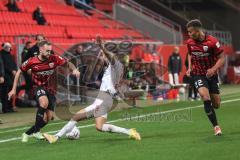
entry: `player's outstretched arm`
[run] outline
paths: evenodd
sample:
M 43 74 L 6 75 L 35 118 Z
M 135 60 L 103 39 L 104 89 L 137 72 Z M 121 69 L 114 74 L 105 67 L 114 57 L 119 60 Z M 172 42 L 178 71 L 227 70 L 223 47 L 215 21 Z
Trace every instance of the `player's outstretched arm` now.
M 15 75 L 14 81 L 12 89 L 8 94 L 8 98 L 10 99 L 14 96 L 16 95 L 16 91 L 18 82 L 22 72 L 21 69 L 18 69 L 18 70 Z
M 116 57 L 113 53 L 108 51 L 104 46 L 103 42 L 100 36 L 98 35 L 96 38 L 96 42 L 99 46 L 103 53 L 111 63 L 113 66 L 115 63 Z
M 72 72 L 72 74 L 76 76 L 78 78 L 80 78 L 80 73 L 73 63 L 69 62 L 67 62 L 68 69 L 69 68 Z

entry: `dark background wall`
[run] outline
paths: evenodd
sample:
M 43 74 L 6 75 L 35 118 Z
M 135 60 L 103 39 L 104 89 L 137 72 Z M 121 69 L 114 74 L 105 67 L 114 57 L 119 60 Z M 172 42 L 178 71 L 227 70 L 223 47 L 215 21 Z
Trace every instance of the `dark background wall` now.
M 204 27 L 211 30 L 213 29 L 225 31 L 230 31 L 232 35 L 232 39 L 233 45 L 236 50 L 240 50 L 240 8 L 240 6 L 238 10 L 231 7 L 227 5 L 221 0 L 192 0 L 183 1 L 171 0 L 172 4 L 170 4 L 168 0 L 135 0 L 135 1 L 160 14 L 182 25 L 184 32 L 186 22 L 190 19 L 196 18 L 200 18 L 203 23 Z
M 120 7 L 122 6 L 116 4 L 115 6 L 114 4 L 114 15 L 116 19 L 124 22 L 138 29 L 144 33 L 157 40 L 162 41 L 166 44 L 177 44 L 182 43 L 182 33 L 177 31 L 174 29 L 172 29 L 165 25 L 153 20 L 150 18 L 130 9 L 127 7 Z

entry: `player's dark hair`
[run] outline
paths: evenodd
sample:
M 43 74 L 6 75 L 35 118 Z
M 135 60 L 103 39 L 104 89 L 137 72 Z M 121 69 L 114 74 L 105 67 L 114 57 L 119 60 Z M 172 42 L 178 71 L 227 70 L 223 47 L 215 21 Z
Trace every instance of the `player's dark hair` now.
M 45 41 L 42 41 L 38 43 L 38 47 L 41 47 L 45 45 L 50 45 L 52 44 L 48 41 L 44 40 Z
M 190 20 L 186 25 L 187 28 L 191 27 L 198 28 L 202 28 L 202 24 L 200 20 L 198 19 L 192 19 L 194 20 Z
M 32 43 L 31 41 L 28 41 L 24 44 L 27 45 L 28 45 Z

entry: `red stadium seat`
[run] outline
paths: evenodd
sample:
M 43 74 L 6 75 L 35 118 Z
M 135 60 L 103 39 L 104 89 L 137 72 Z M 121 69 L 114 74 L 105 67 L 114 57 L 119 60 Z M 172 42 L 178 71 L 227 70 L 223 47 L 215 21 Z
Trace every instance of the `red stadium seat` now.
M 85 40 L 90 40 L 96 36 L 96 34 L 100 34 L 106 39 L 117 39 L 122 38 L 127 35 L 139 39 L 143 38 L 143 35 L 124 25 L 106 17 L 92 10 L 93 16 L 86 16 L 82 10 L 76 11 L 73 7 L 60 3 L 56 0 L 25 0 L 17 2 L 17 3 L 22 12 L 15 13 L 6 11 L 5 5 L 7 1 L 0 1 L 0 20 L 1 40 L 8 39 L 12 41 L 14 36 L 23 35 L 28 35 L 43 34 L 54 42 L 63 43 L 73 43 Z M 41 6 L 46 19 L 49 25 L 45 26 L 40 26 L 36 24 L 36 21 L 32 20 L 32 14 L 33 10 L 35 10 L 37 6 Z M 104 10 L 111 10 L 112 5 L 114 1 L 112 0 L 96 0 L 96 6 L 101 8 Z

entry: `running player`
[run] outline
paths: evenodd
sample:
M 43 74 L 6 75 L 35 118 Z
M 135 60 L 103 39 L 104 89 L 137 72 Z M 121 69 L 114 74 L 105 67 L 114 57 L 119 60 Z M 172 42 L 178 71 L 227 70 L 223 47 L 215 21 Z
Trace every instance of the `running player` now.
M 68 123 L 55 135 L 50 135 L 45 133 L 43 134 L 45 138 L 50 142 L 48 143 L 55 143 L 55 142 L 73 129 L 79 121 L 89 118 L 94 117 L 95 119 L 95 126 L 97 131 L 105 132 L 118 133 L 129 135 L 130 138 L 133 138 L 137 140 L 141 140 L 140 134 L 134 129 L 129 129 L 123 128 L 110 124 L 106 123 L 107 119 L 107 113 L 111 111 L 117 105 L 114 105 L 114 99 L 118 96 L 118 92 L 115 88 L 115 86 L 119 84 L 120 80 L 122 79 L 123 71 L 123 66 L 114 54 L 106 50 L 100 37 L 98 35 L 97 37 L 97 43 L 99 46 L 103 55 L 104 59 L 108 61 L 108 65 L 106 70 L 105 70 L 100 88 L 100 91 L 94 103 L 76 113 Z
M 79 72 L 72 63 L 68 62 L 60 56 L 53 54 L 51 54 L 52 50 L 52 44 L 47 41 L 42 41 L 38 44 L 39 48 L 39 52 L 38 56 L 30 58 L 22 64 L 20 68 L 17 72 L 15 77 L 13 86 L 12 90 L 8 93 L 9 99 L 13 97 L 16 93 L 17 84 L 19 80 L 20 76 L 22 72 L 28 72 L 30 69 L 32 74 L 33 88 L 35 98 L 38 103 L 38 108 L 37 110 L 35 124 L 28 130 L 22 134 L 22 142 L 27 142 L 28 138 L 31 134 L 38 139 L 45 139 L 40 132 L 41 127 L 42 128 L 52 119 L 56 100 L 55 96 L 55 92 L 48 83 L 50 78 L 54 71 L 57 66 L 62 66 L 66 65 L 72 72 L 72 74 L 78 77 L 81 76 Z
M 220 44 L 217 38 L 207 34 L 203 31 L 201 22 L 196 19 L 188 22 L 186 26 L 187 28 L 188 34 L 190 38 L 187 42 L 188 52 L 189 55 L 188 58 L 189 67 L 186 73 L 189 77 L 191 75 L 194 81 L 196 87 L 203 101 L 204 105 L 204 109 L 214 129 L 215 135 L 220 135 L 222 134 L 220 126 L 218 124 L 216 114 L 214 109 L 218 109 L 220 106 L 220 94 L 218 82 L 218 76 L 217 72 L 220 67 L 223 66 L 225 59 L 223 49 Z

